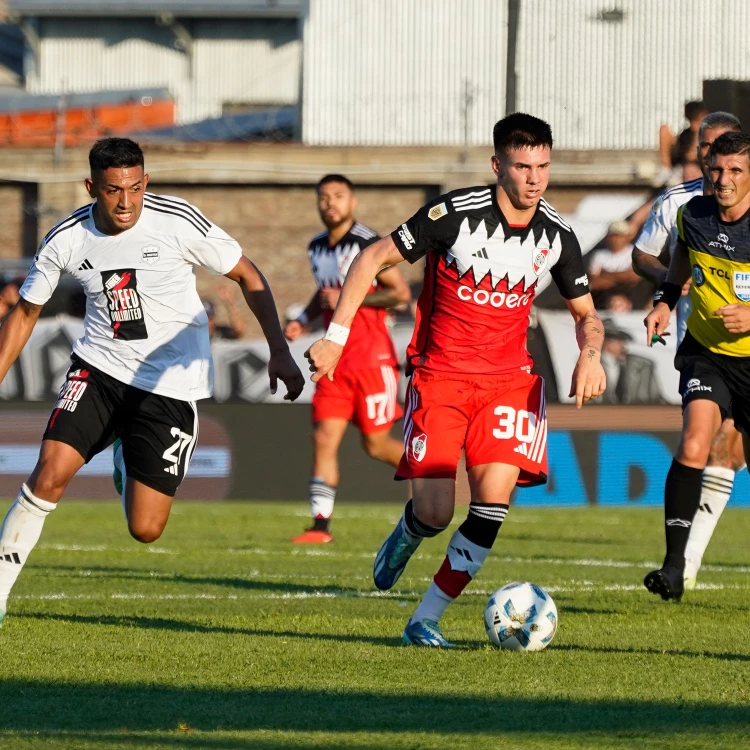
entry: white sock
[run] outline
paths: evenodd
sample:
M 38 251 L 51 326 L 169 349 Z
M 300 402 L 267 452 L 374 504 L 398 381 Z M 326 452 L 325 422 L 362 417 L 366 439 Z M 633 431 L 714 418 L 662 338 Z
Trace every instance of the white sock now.
M 116 466 L 121 473 L 122 477 L 122 483 L 123 489 L 121 497 L 121 502 L 126 521 L 128 520 L 126 497 L 126 480 L 127 476 L 122 443 L 120 443 L 114 451 L 113 454 L 113 460 Z
M 312 477 L 309 481 L 309 500 L 313 519 L 328 519 L 332 516 L 336 493 L 336 487 L 328 486 L 323 479 L 319 477 Z
M 686 575 L 696 575 L 701 565 L 703 556 L 717 524 L 718 520 L 727 504 L 732 491 L 735 472 L 726 468 L 709 466 L 704 469 L 702 481 L 702 489 L 699 508 L 694 517 L 690 531 L 685 553 L 686 563 Z
M 490 549 L 469 541 L 459 528 L 454 533 L 448 545 L 446 558 L 410 621 L 418 622 L 426 619 L 438 622 L 450 603 L 458 597 L 465 587 L 476 575 L 489 554 Z
M 17 499 L 6 515 L 0 530 L 0 612 L 5 612 L 9 595 L 31 551 L 39 540 L 46 516 L 55 508 L 56 504 L 35 497 L 26 484 L 23 484 Z
M 413 615 L 410 622 L 419 622 L 425 620 L 429 620 L 437 623 L 449 605 L 454 599 L 450 597 L 439 588 L 437 584 L 433 581 Z

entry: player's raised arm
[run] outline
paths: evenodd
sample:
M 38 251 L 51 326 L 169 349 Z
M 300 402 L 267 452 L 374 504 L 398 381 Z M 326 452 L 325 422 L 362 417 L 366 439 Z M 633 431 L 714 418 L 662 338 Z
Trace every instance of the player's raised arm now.
M 338 300 L 332 321 L 324 338 L 314 343 L 305 355 L 310 363 L 313 382 L 317 382 L 326 375 L 332 380 L 335 368 L 342 355 L 355 314 L 363 302 L 375 279 L 383 269 L 401 262 L 405 258 L 395 244 L 392 238 L 388 236 L 370 245 L 355 258 L 349 270 Z
M 289 351 L 288 346 L 281 329 L 273 296 L 265 277 L 249 259 L 243 256 L 232 270 L 224 275 L 239 284 L 249 308 L 259 322 L 270 349 L 270 357 L 268 365 L 269 376 L 272 394 L 276 392 L 277 380 L 281 379 L 287 389 L 285 400 L 297 400 L 304 387 L 304 379 Z

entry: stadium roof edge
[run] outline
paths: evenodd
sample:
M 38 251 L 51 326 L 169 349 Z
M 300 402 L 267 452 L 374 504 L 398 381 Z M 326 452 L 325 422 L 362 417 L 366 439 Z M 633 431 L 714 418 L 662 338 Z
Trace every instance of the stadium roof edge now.
M 87 16 L 110 17 L 151 17 L 169 13 L 179 17 L 244 18 L 298 18 L 302 13 L 304 0 L 160 0 L 155 2 L 146 0 L 130 0 L 126 3 L 115 3 L 105 0 L 8 0 L 8 12 L 11 17 L 37 16 L 52 17 L 72 17 Z

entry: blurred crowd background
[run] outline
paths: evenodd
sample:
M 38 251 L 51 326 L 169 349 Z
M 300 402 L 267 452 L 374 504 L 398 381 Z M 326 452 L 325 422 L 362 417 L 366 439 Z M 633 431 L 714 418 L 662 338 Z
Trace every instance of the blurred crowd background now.
M 343 173 L 357 185 L 359 221 L 386 234 L 428 200 L 449 189 L 490 182 L 491 130 L 495 121 L 511 111 L 527 111 L 550 121 L 556 141 L 548 199 L 579 234 L 597 307 L 606 312 L 609 403 L 675 403 L 671 348 L 655 353 L 642 346 L 640 322 L 654 292 L 630 267 L 633 242 L 663 188 L 700 176 L 696 155 L 697 130 L 704 113 L 722 109 L 750 122 L 750 83 L 746 81 L 750 3 L 724 0 L 454 0 L 178 0 L 111 2 L 100 0 L 11 0 L 0 4 L 0 319 L 14 303 L 33 252 L 49 227 L 89 200 L 83 187 L 88 147 L 98 136 L 128 135 L 144 146 L 152 191 L 182 196 L 237 239 L 268 276 L 283 318 L 294 318 L 315 289 L 305 247 L 321 229 L 313 185 L 327 172 Z M 557 343 L 564 305 L 552 286 L 538 294 L 528 344 L 555 400 L 566 401 L 567 362 Z M 216 341 L 254 342 L 260 333 L 233 283 L 199 273 L 199 285 Z M 67 321 L 83 316 L 83 294 L 68 280 L 45 310 L 46 317 Z M 393 316 L 397 340 L 409 338 L 410 310 Z M 405 267 L 415 298 L 420 291 L 422 268 Z M 239 379 L 231 398 L 262 398 Z M 24 390 L 9 388 L 0 398 L 20 397 Z

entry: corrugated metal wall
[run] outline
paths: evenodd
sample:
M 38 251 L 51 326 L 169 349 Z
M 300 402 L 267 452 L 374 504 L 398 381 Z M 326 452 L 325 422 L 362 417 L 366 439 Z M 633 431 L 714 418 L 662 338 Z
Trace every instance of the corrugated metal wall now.
M 179 122 L 186 123 L 221 115 L 223 102 L 241 102 L 255 104 L 293 104 L 298 100 L 301 50 L 297 21 L 290 20 L 196 20 L 189 24 L 194 38 L 192 67 L 187 55 L 174 47 L 175 38 L 171 31 L 148 19 L 42 19 L 40 23 L 41 49 L 38 71 L 28 79 L 28 90 L 34 93 L 88 92 L 97 90 L 163 86 L 169 88 L 176 100 Z
M 504 110 L 507 25 L 507 0 L 345 0 L 311 0 L 304 27 L 303 94 L 302 138 L 307 144 L 330 145 L 438 145 L 487 144 L 491 139 L 491 127 Z M 467 86 L 471 100 L 466 105 Z
M 685 101 L 701 98 L 703 80 L 718 78 L 750 79 L 750 3 L 743 0 L 527 0 L 522 0 L 518 42 L 518 108 L 542 116 L 552 124 L 557 147 L 576 149 L 605 149 L 656 148 L 659 124 L 667 122 L 675 129 L 683 127 L 682 109 Z M 624 13 L 619 22 L 617 9 Z

